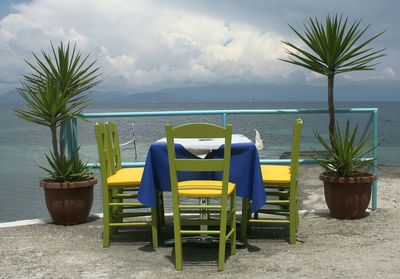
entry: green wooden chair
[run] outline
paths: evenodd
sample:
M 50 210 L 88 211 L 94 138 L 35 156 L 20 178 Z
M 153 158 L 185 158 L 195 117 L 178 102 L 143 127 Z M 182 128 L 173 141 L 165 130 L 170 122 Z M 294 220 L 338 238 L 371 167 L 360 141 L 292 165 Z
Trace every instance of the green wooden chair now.
M 300 140 L 303 123 L 301 119 L 296 119 L 294 122 L 291 151 L 291 166 L 281 165 L 262 165 L 261 168 L 263 180 L 267 197 L 266 206 L 262 208 L 252 216 L 250 213 L 250 203 L 247 199 L 243 201 L 242 210 L 242 217 L 241 240 L 246 243 L 247 237 L 247 231 L 250 224 L 257 223 L 289 224 L 289 244 L 296 244 L 296 233 L 299 222 L 299 217 L 298 212 L 299 208 L 298 177 L 298 171 L 300 151 Z M 261 213 L 267 218 L 261 218 Z
M 122 168 L 118 135 L 116 123 L 104 122 L 106 123 L 96 123 L 95 127 L 99 158 L 102 184 L 103 202 L 103 247 L 109 247 L 111 234 L 118 231 L 117 229 L 121 227 L 146 226 L 151 226 L 153 247 L 158 248 L 159 212 L 158 207 L 149 209 L 150 211 L 137 200 L 137 193 L 141 180 L 143 172 L 143 168 Z M 145 216 L 151 216 L 151 221 L 138 220 L 134 217 L 143 217 Z
M 182 235 L 199 235 L 203 234 L 219 236 L 219 244 L 218 271 L 224 270 L 226 241 L 230 238 L 230 255 L 236 254 L 236 193 L 235 184 L 229 182 L 230 159 L 231 153 L 232 124 L 224 128 L 215 125 L 204 123 L 191 123 L 173 128 L 170 124 L 165 126 L 166 133 L 171 182 L 173 213 L 176 269 L 181 271 L 183 267 L 182 244 Z M 175 153 L 174 138 L 225 138 L 224 159 L 177 159 Z M 181 171 L 222 171 L 222 180 L 191 180 L 178 182 L 176 173 Z M 208 219 L 185 220 L 181 215 L 188 212 L 193 214 L 193 212 L 209 215 L 216 212 L 218 219 Z M 189 198 L 217 199 L 218 204 L 188 204 Z M 210 229 L 211 225 L 216 226 L 216 229 Z M 200 226 L 198 230 L 191 226 Z M 230 205 L 228 210 L 228 199 L 230 199 Z M 203 229 L 204 225 L 207 225 L 207 229 Z M 188 229 L 183 225 L 191 227 Z

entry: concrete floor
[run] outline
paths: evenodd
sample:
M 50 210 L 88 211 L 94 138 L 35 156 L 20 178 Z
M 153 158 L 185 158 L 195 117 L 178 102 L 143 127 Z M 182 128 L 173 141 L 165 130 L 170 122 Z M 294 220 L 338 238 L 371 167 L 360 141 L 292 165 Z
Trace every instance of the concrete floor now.
M 236 255 L 227 257 L 224 272 L 217 272 L 216 262 L 218 253 L 217 245 L 209 244 L 205 245 L 193 244 L 184 246 L 184 270 L 178 273 L 174 267 L 174 253 L 172 247 L 163 245 L 155 251 L 150 244 L 151 235 L 149 230 L 127 231 L 114 238 L 109 248 L 103 249 L 101 236 L 102 230 L 101 219 L 93 215 L 86 224 L 71 226 L 59 226 L 44 222 L 38 224 L 0 228 L 0 278 L 7 278 L 210 278 L 396 278 L 400 278 L 400 202 L 400 172 L 398 167 L 384 167 L 379 170 L 378 210 L 370 212 L 367 217 L 357 220 L 337 220 L 330 217 L 324 201 L 322 184 L 317 179 L 320 168 L 306 166 L 301 168 L 300 182 L 302 211 L 296 246 L 287 243 L 287 228 L 264 226 L 252 229 L 249 235 L 249 244 L 243 249 L 238 249 Z M 162 240 L 173 238 L 171 224 L 169 220 L 163 229 Z

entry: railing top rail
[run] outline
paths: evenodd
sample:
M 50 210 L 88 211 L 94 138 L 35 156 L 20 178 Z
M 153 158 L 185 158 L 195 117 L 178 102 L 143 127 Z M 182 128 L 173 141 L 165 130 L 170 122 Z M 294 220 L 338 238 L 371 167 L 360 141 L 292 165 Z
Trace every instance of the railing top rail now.
M 266 114 L 318 114 L 327 113 L 329 109 L 237 109 L 235 110 L 198 110 L 176 111 L 157 111 L 135 112 L 116 112 L 94 113 L 85 113 L 81 114 L 81 118 L 108 118 L 131 117 L 146 117 L 169 116 L 198 115 L 222 115 L 223 125 L 226 125 L 227 115 Z M 371 115 L 368 126 L 372 123 L 373 129 L 374 145 L 378 144 L 378 108 L 339 108 L 334 110 L 337 113 L 367 113 Z M 68 142 L 73 142 L 75 147 L 70 149 L 75 151 L 77 147 L 76 134 L 71 127 L 67 133 Z M 372 187 L 372 208 L 377 209 L 377 181 L 375 181 Z M 288 163 L 286 159 L 273 159 L 271 160 L 261 159 L 260 163 L 274 163 L 272 164 Z M 124 164 L 124 166 L 144 166 L 144 162 L 129 162 Z M 315 163 L 315 160 L 311 159 L 301 159 L 299 163 L 306 164 Z M 375 161 L 372 169 L 372 173 L 376 173 L 377 161 Z M 372 153 L 372 157 L 376 157 L 376 149 L 373 149 Z M 76 122 L 72 126 L 76 127 Z M 96 166 L 93 163 L 89 165 Z
M 157 111 L 135 112 L 116 112 L 94 113 L 85 113 L 81 114 L 81 117 L 86 118 L 95 118 L 118 117 L 127 117 L 150 116 L 162 116 L 185 115 L 207 115 L 230 114 L 309 114 L 326 113 L 329 111 L 326 109 L 239 109 L 237 110 L 198 110 L 176 111 Z M 373 113 L 379 110 L 376 108 L 340 108 L 335 110 L 336 113 Z

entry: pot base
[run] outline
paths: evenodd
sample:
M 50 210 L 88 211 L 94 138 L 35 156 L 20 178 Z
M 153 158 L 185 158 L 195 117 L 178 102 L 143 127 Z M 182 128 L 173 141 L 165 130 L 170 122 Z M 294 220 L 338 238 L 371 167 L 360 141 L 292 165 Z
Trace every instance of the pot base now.
M 75 182 L 72 187 L 66 187 L 66 183 L 55 183 L 43 181 L 41 183 L 44 189 L 47 209 L 52 218 L 54 224 L 61 225 L 74 225 L 86 222 L 90 212 L 93 202 L 93 189 L 94 185 L 97 181 L 95 178 L 89 181 Z M 57 184 L 60 186 L 57 188 Z
M 358 219 L 366 216 L 366 210 L 370 202 L 371 194 L 371 186 L 376 177 L 372 175 L 358 179 L 345 179 L 341 178 L 335 179 L 331 177 L 327 177 L 321 174 L 320 179 L 324 181 L 324 189 L 325 199 L 330 212 L 331 216 L 338 219 Z

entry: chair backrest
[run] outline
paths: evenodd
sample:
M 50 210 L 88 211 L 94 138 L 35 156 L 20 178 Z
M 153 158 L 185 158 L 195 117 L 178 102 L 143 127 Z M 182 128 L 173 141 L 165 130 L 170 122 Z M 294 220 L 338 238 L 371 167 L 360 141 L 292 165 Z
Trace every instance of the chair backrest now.
M 291 158 L 291 181 L 293 181 L 297 180 L 298 175 L 298 171 L 300 152 L 300 140 L 302 131 L 303 121 L 300 119 L 296 119 L 294 122 L 293 132 L 292 137 Z
M 190 123 L 188 124 L 181 125 L 174 128 L 169 124 L 165 126 L 166 136 L 168 148 L 168 154 L 171 182 L 171 188 L 173 195 L 177 195 L 177 172 L 182 171 L 222 171 L 223 184 L 222 191 L 222 198 L 226 198 L 228 186 L 230 165 L 232 130 L 232 125 L 230 124 L 225 128 L 213 124 L 205 123 Z M 174 139 L 177 138 L 224 138 L 224 155 L 223 159 L 180 159 L 176 158 Z
M 121 161 L 119 144 L 118 133 L 116 123 L 110 122 L 99 122 L 95 124 L 95 126 L 97 143 L 100 166 L 100 169 L 103 182 L 110 176 L 114 174 L 117 170 L 121 169 Z
M 107 122 L 106 125 L 106 131 L 107 129 L 110 136 L 110 143 L 109 141 L 110 147 L 110 155 L 113 163 L 111 167 L 112 167 L 113 174 L 114 173 L 122 168 L 121 161 L 121 155 L 119 141 L 118 131 L 117 126 L 115 122 Z
M 98 152 L 100 167 L 100 171 L 102 183 L 103 193 L 107 193 L 108 192 L 103 190 L 107 189 L 107 178 L 112 175 L 110 158 L 109 154 L 109 150 L 108 147 L 110 139 L 109 135 L 106 131 L 106 124 L 104 123 L 96 123 L 95 126 L 96 138 L 97 142 Z

